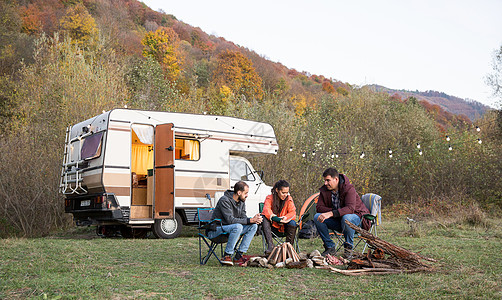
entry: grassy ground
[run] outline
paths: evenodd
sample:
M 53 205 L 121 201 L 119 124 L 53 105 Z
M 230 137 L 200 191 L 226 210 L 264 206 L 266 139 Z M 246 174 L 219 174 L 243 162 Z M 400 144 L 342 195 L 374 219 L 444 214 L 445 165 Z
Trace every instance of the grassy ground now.
M 32 298 L 49 299 L 115 299 L 204 298 L 232 298 L 275 299 L 284 298 L 307 299 L 346 298 L 498 298 L 502 298 L 502 230 L 499 221 L 490 221 L 491 226 L 480 228 L 464 225 L 443 226 L 434 224 L 423 224 L 412 232 L 407 224 L 403 221 L 386 222 L 380 227 L 379 236 L 387 241 L 438 260 L 436 272 L 428 273 L 350 277 L 315 269 L 278 269 L 272 270 L 255 268 L 221 267 L 213 257 L 204 267 L 198 264 L 198 240 L 193 229 L 184 233 L 182 237 L 172 240 L 143 239 L 139 240 L 116 238 L 96 238 L 93 231 L 86 229 L 78 229 L 50 237 L 35 239 L 0 239 L 0 299 Z M 300 240 L 300 249 L 308 251 L 322 248 L 320 239 Z M 248 254 L 257 254 L 261 252 L 261 236 L 256 236 Z

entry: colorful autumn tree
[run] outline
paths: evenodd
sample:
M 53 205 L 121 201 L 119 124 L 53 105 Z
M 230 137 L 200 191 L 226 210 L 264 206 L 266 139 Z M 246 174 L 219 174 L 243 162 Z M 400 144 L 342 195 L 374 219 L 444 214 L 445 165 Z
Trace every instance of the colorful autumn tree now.
M 85 7 L 81 3 L 76 5 L 68 8 L 65 15 L 61 18 L 60 22 L 63 32 L 67 34 L 72 40 L 72 43 L 81 46 L 87 46 L 91 43 L 97 39 L 99 32 L 96 23 L 94 19 L 89 13 Z
M 29 34 L 33 34 L 38 35 L 42 30 L 42 24 L 40 15 L 40 11 L 34 4 L 30 4 L 26 7 L 20 7 L 20 14 L 22 18 L 22 32 Z
M 231 89 L 232 92 L 237 95 L 243 95 L 249 99 L 262 99 L 263 95 L 262 80 L 254 68 L 252 62 L 248 58 L 238 51 L 225 50 L 218 55 L 216 68 L 213 74 L 214 83 L 220 86 L 226 86 Z
M 182 59 L 183 57 L 178 46 L 179 46 L 179 38 L 172 28 L 160 27 L 154 32 L 148 32 L 142 40 L 143 47 L 143 56 L 153 58 L 160 63 L 165 73 L 167 79 L 174 81 L 178 78 L 181 70 Z
M 324 81 L 323 81 L 322 85 L 322 89 L 326 92 L 332 94 L 335 92 L 335 88 L 333 86 L 330 81 L 326 80 Z

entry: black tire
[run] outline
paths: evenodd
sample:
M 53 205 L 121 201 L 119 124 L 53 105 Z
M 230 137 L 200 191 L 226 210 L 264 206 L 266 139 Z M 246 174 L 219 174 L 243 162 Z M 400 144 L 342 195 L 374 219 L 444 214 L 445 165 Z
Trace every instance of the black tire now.
M 97 235 L 103 238 L 108 238 L 116 236 L 116 228 L 113 226 L 97 226 L 96 231 Z
M 125 225 L 122 225 L 120 228 L 120 232 L 123 238 L 130 239 L 128 238 L 133 238 L 133 235 L 132 228 L 129 227 Z
M 154 235 L 158 238 L 166 239 L 170 239 L 175 238 L 179 236 L 182 230 L 183 223 L 180 214 L 176 211 L 174 219 L 156 219 L 153 227 L 153 231 Z
M 133 228 L 132 234 L 134 239 L 145 239 L 147 237 L 149 230 L 144 228 L 135 228 L 134 230 Z

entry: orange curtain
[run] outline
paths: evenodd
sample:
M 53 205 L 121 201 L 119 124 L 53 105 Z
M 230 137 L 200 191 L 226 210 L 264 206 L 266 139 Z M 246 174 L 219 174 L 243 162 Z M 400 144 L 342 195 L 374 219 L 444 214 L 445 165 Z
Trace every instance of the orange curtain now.
M 138 144 L 132 144 L 131 163 L 131 171 L 139 175 L 147 175 L 147 169 L 153 169 L 153 151 L 151 146 Z

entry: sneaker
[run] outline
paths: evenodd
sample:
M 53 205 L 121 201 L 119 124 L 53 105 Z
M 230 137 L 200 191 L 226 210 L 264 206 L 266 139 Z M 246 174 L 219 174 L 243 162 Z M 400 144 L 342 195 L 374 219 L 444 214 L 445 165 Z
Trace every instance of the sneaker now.
M 242 257 L 242 253 L 238 251 L 237 250 L 234 256 L 234 261 L 237 260 L 241 259 Z
M 330 248 L 326 248 L 326 249 L 321 255 L 325 257 L 328 254 L 332 255 L 336 255 L 336 247 L 332 247 Z
M 241 256 L 241 257 L 237 259 L 235 257 L 233 261 L 234 265 L 236 265 L 240 266 L 247 262 L 247 258 L 246 260 L 245 258 Z
M 234 264 L 232 259 L 230 255 L 225 255 L 221 260 L 221 264 L 226 265 L 233 266 Z

